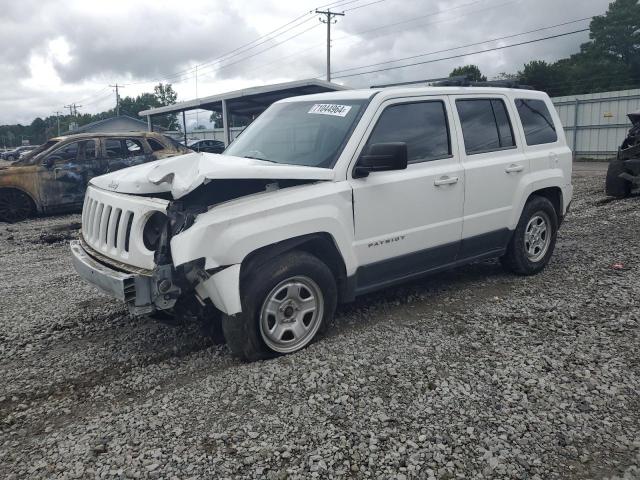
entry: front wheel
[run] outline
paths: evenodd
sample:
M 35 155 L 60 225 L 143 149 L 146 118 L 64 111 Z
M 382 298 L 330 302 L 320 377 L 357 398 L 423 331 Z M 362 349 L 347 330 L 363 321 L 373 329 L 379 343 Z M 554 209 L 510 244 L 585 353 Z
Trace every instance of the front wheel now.
M 553 205 L 546 197 L 534 196 L 526 203 L 520 219 L 507 248 L 506 254 L 500 259 L 502 264 L 507 270 L 520 275 L 532 275 L 541 271 L 548 263 L 554 251 L 558 227 L 558 216 Z
M 13 223 L 24 220 L 33 215 L 35 211 L 35 207 L 30 197 L 22 191 L 12 188 L 0 189 L 0 221 L 11 223 Z
M 241 359 L 251 361 L 270 358 L 277 355 L 291 353 L 301 350 L 311 343 L 319 332 L 323 331 L 333 316 L 337 301 L 337 289 L 335 280 L 330 269 L 316 257 L 305 252 L 293 251 L 271 259 L 245 276 L 241 294 L 243 312 L 237 315 L 224 317 L 222 324 L 225 338 L 232 353 Z

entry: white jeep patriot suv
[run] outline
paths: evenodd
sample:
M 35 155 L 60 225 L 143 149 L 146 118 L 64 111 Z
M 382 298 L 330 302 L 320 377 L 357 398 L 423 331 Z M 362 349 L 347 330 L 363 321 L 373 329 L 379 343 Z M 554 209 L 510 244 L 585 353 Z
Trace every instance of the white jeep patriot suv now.
M 249 360 L 298 351 L 309 344 L 331 319 L 337 303 L 396 283 L 482 259 L 498 257 L 508 270 L 525 276 L 542 271 L 554 251 L 557 231 L 572 198 L 571 157 L 560 122 L 548 95 L 535 91 L 486 87 L 405 87 L 333 92 L 285 99 L 273 104 L 221 154 L 193 153 L 132 167 L 92 179 L 83 204 L 81 240 L 71 243 L 74 267 L 82 277 L 127 304 L 132 315 L 185 311 L 217 319 L 232 353 Z

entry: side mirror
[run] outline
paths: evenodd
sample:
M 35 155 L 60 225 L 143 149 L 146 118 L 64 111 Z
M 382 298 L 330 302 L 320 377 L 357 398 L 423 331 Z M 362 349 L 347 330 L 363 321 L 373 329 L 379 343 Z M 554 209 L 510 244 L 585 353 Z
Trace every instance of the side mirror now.
M 402 170 L 407 168 L 408 159 L 407 146 L 405 142 L 390 142 L 374 144 L 369 147 L 367 152 L 362 154 L 359 158 L 353 173 L 353 178 L 360 178 L 367 177 L 370 172 L 388 171 L 395 170 Z
M 55 163 L 55 159 L 52 157 L 45 157 L 42 162 L 42 166 L 46 168 L 51 168 L 53 167 Z

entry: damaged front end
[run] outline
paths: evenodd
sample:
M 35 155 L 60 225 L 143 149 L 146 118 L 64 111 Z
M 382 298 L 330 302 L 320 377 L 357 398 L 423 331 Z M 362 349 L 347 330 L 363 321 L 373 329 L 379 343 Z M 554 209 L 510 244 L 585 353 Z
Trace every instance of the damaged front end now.
M 82 218 L 82 239 L 71 243 L 72 258 L 75 268 L 80 275 L 106 293 L 125 302 L 133 316 L 151 315 L 161 311 L 197 317 L 214 309 L 230 315 L 240 312 L 239 287 L 240 264 L 205 265 L 214 249 L 204 250 L 184 241 L 180 235 L 188 231 L 196 222 L 199 216 L 224 203 L 243 197 L 276 191 L 284 188 L 311 183 L 314 179 L 296 179 L 244 178 L 240 179 L 208 179 L 177 199 L 168 191 L 135 195 L 128 193 L 117 193 L 93 186 L 88 188 Z M 172 244 L 180 253 L 177 265 L 172 250 Z M 112 179 L 108 185 L 118 187 Z
M 632 126 L 618 151 L 616 158 L 610 161 L 608 168 L 606 182 L 606 193 L 610 196 L 618 198 L 623 198 L 629 195 L 633 189 L 640 187 L 640 112 L 628 115 L 632 123 Z

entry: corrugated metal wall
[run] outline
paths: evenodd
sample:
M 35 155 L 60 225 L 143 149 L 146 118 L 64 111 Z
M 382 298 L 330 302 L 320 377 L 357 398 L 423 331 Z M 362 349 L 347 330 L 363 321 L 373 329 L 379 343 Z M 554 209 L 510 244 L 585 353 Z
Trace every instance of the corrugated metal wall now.
M 640 111 L 640 89 L 597 93 L 574 96 L 558 97 L 552 99 L 564 127 L 568 143 L 575 152 L 576 157 L 607 158 L 615 155 L 619 146 L 625 138 L 631 123 L 627 117 L 628 113 Z

